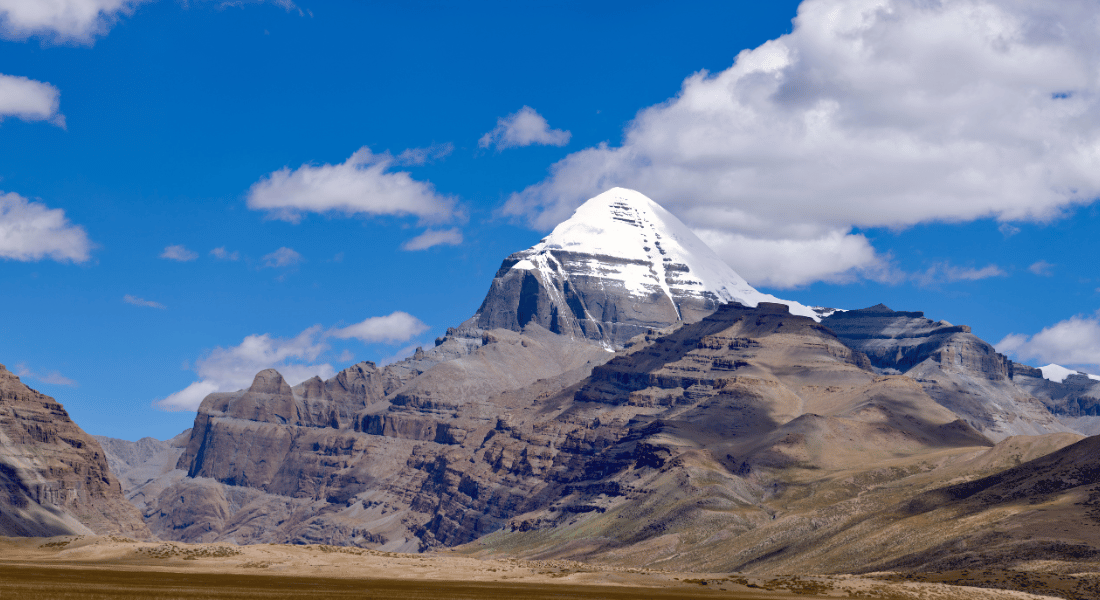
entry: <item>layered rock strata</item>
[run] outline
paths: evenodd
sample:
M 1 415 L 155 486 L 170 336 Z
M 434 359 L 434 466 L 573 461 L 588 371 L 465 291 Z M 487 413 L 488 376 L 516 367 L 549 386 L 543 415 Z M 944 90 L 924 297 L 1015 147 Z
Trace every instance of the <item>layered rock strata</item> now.
M 59 402 L 24 385 L 19 379 L 0 364 L 0 509 L 0 536 L 49 536 L 75 534 L 112 534 L 147 539 L 150 535 L 137 510 L 123 497 L 118 480 L 111 473 L 103 451 L 98 443 L 75 424 Z
M 929 395 L 992 439 L 999 440 L 1012 435 L 1029 435 L 1068 431 L 1031 392 L 1015 384 L 1011 376 L 1013 364 L 989 344 L 972 334 L 968 326 L 927 319 L 922 312 L 894 311 L 880 304 L 866 309 L 837 312 L 822 320 L 849 347 L 865 354 L 878 372 L 885 374 L 904 374 L 918 381 Z
M 787 486 L 784 472 L 835 469 L 949 448 L 986 447 L 988 440 L 927 396 L 910 378 L 872 373 L 868 360 L 811 319 L 790 314 L 785 305 L 762 303 L 756 309 L 729 303 L 701 321 L 639 336 L 611 360 L 603 349 L 531 326 L 522 334 L 504 330 L 485 332 L 484 345 L 464 357 L 439 363 L 375 400 L 366 400 L 348 425 L 313 416 L 346 410 L 324 393 L 334 380 L 289 388 L 274 371 L 261 372 L 250 391 L 213 395 L 203 402 L 188 447 L 178 463 L 189 475 L 166 490 L 146 514 L 158 535 L 188 541 L 332 543 L 411 551 L 470 542 L 488 535 L 540 535 L 584 524 L 587 537 L 599 540 L 600 553 L 643 546 L 671 532 L 687 533 L 714 526 L 750 529 L 775 514 L 768 500 Z M 313 412 L 304 409 L 307 387 L 318 401 Z M 386 370 L 360 364 L 358 368 L 373 375 Z
M 212 394 L 200 407 L 190 439 L 176 466 L 188 476 L 168 487 L 145 513 L 153 529 L 160 535 L 186 541 L 234 540 L 242 543 L 267 542 L 356 544 L 413 551 L 439 543 L 424 531 L 425 521 L 448 509 L 441 505 L 432 469 L 444 469 L 450 454 L 484 440 L 508 414 L 508 407 L 487 401 L 502 392 L 541 386 L 554 391 L 585 377 L 592 366 L 611 357 L 607 350 L 583 341 L 574 341 L 531 325 L 524 333 L 453 328 L 433 349 L 419 351 L 407 361 L 382 368 L 363 362 L 324 382 L 316 378 L 291 388 L 276 371 L 261 371 L 250 390 L 227 394 Z M 483 533 L 494 519 L 487 518 L 470 530 Z

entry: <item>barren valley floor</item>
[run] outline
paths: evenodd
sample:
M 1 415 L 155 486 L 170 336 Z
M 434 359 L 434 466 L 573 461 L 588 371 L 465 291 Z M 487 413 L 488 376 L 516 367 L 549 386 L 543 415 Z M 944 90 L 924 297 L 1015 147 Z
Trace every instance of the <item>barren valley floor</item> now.
M 159 543 L 139 542 L 117 537 L 68 536 L 53 538 L 0 538 L 0 598 L 7 600 L 41 599 L 82 600 L 214 600 L 335 598 L 462 599 L 499 598 L 562 599 L 606 598 L 611 599 L 652 598 L 658 599 L 723 598 L 750 600 L 797 598 L 875 598 L 905 600 L 1021 600 L 1039 598 L 1095 598 L 1098 579 L 1090 575 L 1055 575 L 1039 573 L 965 572 L 902 578 L 898 575 L 749 577 L 733 574 L 682 573 L 608 567 L 565 561 L 482 560 L 448 552 L 423 555 L 378 552 L 346 547 Z M 1044 595 L 1017 591 L 1024 585 Z

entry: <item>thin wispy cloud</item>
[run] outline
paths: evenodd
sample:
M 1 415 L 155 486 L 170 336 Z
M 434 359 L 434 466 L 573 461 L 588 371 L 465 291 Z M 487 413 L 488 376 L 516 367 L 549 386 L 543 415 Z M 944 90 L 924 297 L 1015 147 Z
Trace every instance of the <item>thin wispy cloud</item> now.
M 198 258 L 198 254 L 182 245 L 172 245 L 166 247 L 160 255 L 160 258 L 182 262 L 187 262 L 195 260 Z
M 220 260 L 235 261 L 240 260 L 240 253 L 237 251 L 228 252 L 225 246 L 211 249 L 209 254 L 214 257 Z
M 406 150 L 397 158 L 386 152 L 377 155 L 364 146 L 341 164 L 303 165 L 294 170 L 285 167 L 266 176 L 251 186 L 247 196 L 247 204 L 250 209 L 266 211 L 269 217 L 296 223 L 307 213 L 323 214 L 416 216 L 426 221 L 439 222 L 449 220 L 459 215 L 456 200 L 450 196 L 438 194 L 430 183 L 414 179 L 409 172 L 392 170 L 397 166 L 428 160 L 433 155 L 431 149 Z
M 1028 267 L 1028 270 L 1032 273 L 1036 275 L 1049 277 L 1053 275 L 1053 268 L 1055 265 L 1044 260 L 1039 260 Z
M 59 112 L 60 100 L 60 91 L 53 85 L 24 77 L 0 74 L 0 120 L 10 116 L 26 121 L 46 121 L 65 129 L 65 117 Z
M 32 370 L 24 363 L 19 363 L 15 365 L 14 375 L 15 374 L 22 379 L 32 379 L 46 384 L 59 385 L 74 387 L 78 386 L 77 382 L 55 370 L 43 372 L 37 372 Z
M 659 202 L 720 249 L 723 257 L 752 283 L 787 287 L 877 270 L 883 260 L 868 238 L 852 228 L 903 228 L 925 222 L 966 222 L 990 217 L 1007 222 L 1051 220 L 1100 196 L 1100 169 L 1095 169 L 1095 149 L 1100 143 L 1100 78 L 1095 77 L 1095 58 L 1100 52 L 1095 1 L 1076 0 L 1054 3 L 998 2 L 987 0 L 932 2 L 865 0 L 807 0 L 800 5 L 792 32 L 740 53 L 731 67 L 718 73 L 699 72 L 686 79 L 675 98 L 640 111 L 625 129 L 620 145 L 603 144 L 576 151 L 552 166 L 548 178 L 510 196 L 502 211 L 544 230 L 565 219 L 581 202 L 617 184 L 638 190 Z M 785 243 L 800 249 L 760 270 L 752 260 Z M 806 256 L 831 256 L 802 264 Z
M 551 129 L 546 119 L 531 107 L 523 106 L 520 110 L 505 117 L 499 118 L 495 128 L 481 137 L 478 144 L 480 148 L 487 148 L 494 147 L 499 151 L 504 149 L 535 145 L 563 146 L 567 144 L 571 138 L 571 132 L 565 130 Z
M 150 308 L 165 309 L 166 306 L 158 302 L 153 301 L 127 294 L 123 296 L 123 301 L 128 304 Z
M 288 247 L 282 247 L 275 251 L 262 257 L 264 267 L 273 268 L 295 266 L 305 261 L 300 253 Z
M 84 228 L 70 223 L 62 209 L 50 209 L 44 203 L 30 201 L 15 193 L 0 193 L 0 258 L 26 262 L 50 259 L 60 262 L 82 263 L 89 260 L 93 245 L 90 241 Z
M 947 262 L 941 262 L 930 266 L 927 270 L 912 274 L 911 279 L 918 285 L 924 287 L 936 286 L 940 284 L 961 281 L 975 281 L 995 277 L 1004 277 L 1008 274 L 997 265 L 991 264 L 980 268 L 955 266 Z
M 463 241 L 462 231 L 457 228 L 442 230 L 428 230 L 417 236 L 407 241 L 402 245 L 402 249 L 410 251 L 422 250 L 441 245 L 460 245 Z

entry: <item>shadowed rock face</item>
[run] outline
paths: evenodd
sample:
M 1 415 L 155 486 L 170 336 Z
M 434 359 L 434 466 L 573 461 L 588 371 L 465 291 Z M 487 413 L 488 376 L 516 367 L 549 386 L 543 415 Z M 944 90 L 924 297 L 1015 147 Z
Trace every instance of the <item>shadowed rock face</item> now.
M 1082 374 L 1070 374 L 1061 382 L 1045 379 L 1040 369 L 1012 362 L 1012 379 L 1015 384 L 1041 400 L 1047 408 L 1052 413 L 1064 424 L 1076 431 L 1090 435 L 1100 434 L 1100 382 Z
M 930 396 L 962 417 L 975 428 L 997 441 L 1011 435 L 1027 435 L 1071 431 L 1061 423 L 1027 390 L 1015 384 L 1011 377 L 1012 363 L 987 343 L 972 334 L 969 327 L 927 319 L 922 312 L 900 312 L 880 304 L 869 308 L 835 313 L 822 320 L 849 347 L 866 355 L 879 373 L 902 373 L 918 381 Z
M 0 536 L 50 536 L 72 534 L 115 534 L 148 539 L 150 534 L 136 509 L 123 497 L 119 483 L 111 473 L 100 445 L 75 424 L 61 405 L 51 398 L 27 387 L 13 374 L 0 365 Z

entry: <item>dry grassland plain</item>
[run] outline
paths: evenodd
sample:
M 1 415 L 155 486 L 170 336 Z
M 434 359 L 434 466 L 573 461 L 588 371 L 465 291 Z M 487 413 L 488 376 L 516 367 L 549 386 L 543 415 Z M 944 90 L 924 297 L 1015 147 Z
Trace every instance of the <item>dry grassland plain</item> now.
M 1062 593 L 1052 596 L 989 588 L 989 580 L 972 587 L 953 585 L 948 578 L 925 577 L 924 582 L 885 573 L 877 576 L 809 576 L 762 578 L 727 574 L 680 573 L 598 566 L 566 561 L 483 560 L 447 552 L 422 555 L 387 553 L 348 547 L 158 543 L 140 542 L 118 537 L 70 536 L 51 538 L 0 538 L 0 597 L 4 600 L 45 599 L 74 600 L 227 600 L 333 598 L 460 599 L 504 598 L 557 599 L 657 599 L 726 598 L 747 600 L 797 598 L 876 598 L 896 600 L 1016 600 L 1078 596 Z

